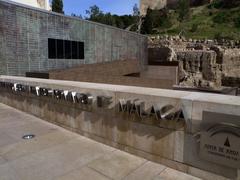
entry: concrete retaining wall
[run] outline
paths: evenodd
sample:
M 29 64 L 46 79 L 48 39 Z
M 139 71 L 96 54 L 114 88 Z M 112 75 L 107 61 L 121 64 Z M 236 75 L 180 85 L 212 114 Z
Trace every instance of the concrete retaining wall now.
M 224 179 L 223 176 L 233 179 L 239 178 L 239 170 L 236 168 L 232 168 L 217 164 L 201 159 L 199 155 L 199 144 L 195 136 L 200 130 L 201 123 L 203 118 L 203 111 L 216 112 L 240 116 L 240 97 L 236 97 L 203 93 L 189 92 L 127 86 L 121 86 L 101 84 L 39 79 L 1 76 L 0 81 L 24 84 L 30 86 L 36 86 L 54 89 L 68 90 L 92 95 L 94 101 L 90 106 L 77 103 L 68 102 L 50 97 L 37 96 L 27 92 L 15 92 L 1 88 L 0 91 L 0 102 L 4 103 L 53 123 L 57 124 L 65 128 L 96 140 L 129 152 L 166 165 L 201 178 L 208 179 Z M 139 119 L 135 114 L 123 113 L 118 111 L 118 104 L 121 99 L 130 100 L 138 99 L 144 102 L 146 110 L 154 106 L 160 108 L 170 104 L 181 108 L 183 112 L 184 118 L 177 121 L 156 120 L 149 118 Z M 97 97 L 109 97 L 110 103 L 106 106 L 99 107 L 97 101 Z
M 4 0 L 0 0 L 0 74 L 5 75 L 13 75 L 24 76 L 26 72 L 35 71 L 47 71 L 53 69 L 60 69 L 72 67 L 83 64 L 89 64 L 129 59 L 138 60 L 143 67 L 147 62 L 147 37 L 135 33 L 96 23 L 86 21 L 76 18 L 55 13 L 15 3 Z M 48 59 L 48 38 L 67 40 L 84 42 L 85 59 Z

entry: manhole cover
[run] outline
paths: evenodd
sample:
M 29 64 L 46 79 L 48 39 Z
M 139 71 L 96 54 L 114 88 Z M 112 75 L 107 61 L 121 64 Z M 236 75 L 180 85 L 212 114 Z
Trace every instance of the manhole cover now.
M 29 135 L 24 135 L 22 138 L 27 140 L 32 139 L 36 136 L 32 134 L 27 134 Z

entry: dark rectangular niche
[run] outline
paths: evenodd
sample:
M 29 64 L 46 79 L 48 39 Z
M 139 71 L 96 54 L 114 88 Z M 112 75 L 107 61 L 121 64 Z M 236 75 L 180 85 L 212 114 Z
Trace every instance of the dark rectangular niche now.
M 84 59 L 84 42 L 78 42 L 78 59 Z
M 49 59 L 56 59 L 57 55 L 56 57 L 56 40 L 54 39 L 48 39 L 48 53 Z
M 84 42 L 72 41 L 68 40 L 54 39 L 49 38 L 48 41 L 48 55 L 49 59 L 84 59 Z
M 72 59 L 78 59 L 78 46 L 77 48 L 78 44 L 76 41 L 72 41 Z
M 57 59 L 64 59 L 64 40 L 57 40 Z
M 65 59 L 72 59 L 72 54 L 71 47 L 72 49 L 71 45 L 71 41 L 67 41 L 66 39 L 65 44 Z

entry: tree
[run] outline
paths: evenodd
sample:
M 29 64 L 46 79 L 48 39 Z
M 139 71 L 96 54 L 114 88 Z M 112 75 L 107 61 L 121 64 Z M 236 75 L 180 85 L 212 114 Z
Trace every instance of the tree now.
M 52 11 L 59 13 L 65 14 L 64 13 L 63 8 L 63 4 L 62 0 L 52 0 Z
M 152 16 L 152 10 L 148 8 L 147 11 L 147 13 L 145 17 L 144 16 L 144 21 L 141 28 L 141 33 L 144 34 L 152 34 L 153 30 L 154 26 L 153 28 L 154 20 Z
M 92 6 L 88 9 L 90 10 L 86 10 L 86 14 L 90 15 L 89 16 L 88 20 L 94 21 L 96 22 L 100 22 L 100 24 L 103 20 L 104 14 L 97 5 L 93 5 L 95 6 Z
M 190 13 L 190 4 L 189 0 L 179 0 L 178 5 L 179 20 L 182 21 L 188 18 Z
M 136 3 L 133 7 L 133 14 L 134 22 L 131 26 L 130 30 L 131 30 L 135 31 L 139 33 L 141 29 L 141 23 L 140 12 L 137 4 Z
M 133 16 L 138 17 L 140 14 L 140 12 L 137 4 L 136 3 L 133 7 Z
M 148 8 L 147 10 L 147 14 L 146 15 L 143 19 L 143 21 L 141 29 L 141 33 L 146 34 L 150 34 L 157 33 L 160 29 L 167 28 L 171 27 L 172 24 L 170 18 L 168 16 L 168 9 L 154 10 L 152 10 Z
M 72 17 L 76 17 L 80 19 L 83 19 L 82 15 L 80 15 L 82 14 L 78 15 L 74 13 L 71 14 Z
M 136 17 L 132 15 L 125 15 L 119 16 L 114 14 L 113 16 L 110 12 L 106 13 L 102 12 L 98 6 L 94 5 L 89 8 L 89 10 L 86 10 L 86 14 L 89 16 L 85 19 L 92 21 L 104 24 L 113 26 L 124 29 L 128 28 L 134 24 L 136 23 Z M 136 15 L 138 11 L 137 9 L 136 9 L 135 8 Z M 131 28 L 130 30 L 134 31 L 135 30 Z

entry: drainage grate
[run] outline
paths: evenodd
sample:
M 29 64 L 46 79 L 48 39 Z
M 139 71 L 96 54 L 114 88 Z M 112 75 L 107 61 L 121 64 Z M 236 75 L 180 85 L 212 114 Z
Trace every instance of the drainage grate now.
M 36 136 L 32 134 L 27 134 L 29 135 L 25 135 L 21 138 L 27 140 L 32 139 Z

